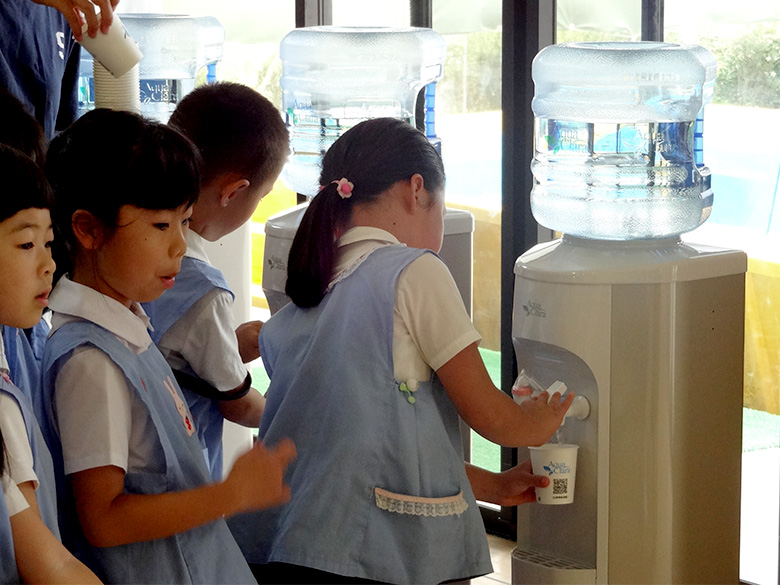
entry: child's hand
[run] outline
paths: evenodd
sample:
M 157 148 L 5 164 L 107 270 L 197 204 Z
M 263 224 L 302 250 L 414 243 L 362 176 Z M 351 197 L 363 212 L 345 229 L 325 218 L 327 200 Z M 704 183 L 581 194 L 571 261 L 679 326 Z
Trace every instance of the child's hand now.
M 561 425 L 565 414 L 571 405 L 575 397 L 574 392 L 569 392 L 563 401 L 560 392 L 555 392 L 551 397 L 547 391 L 543 391 L 536 396 L 532 396 L 518 405 L 526 411 L 538 425 L 538 432 L 536 440 L 530 441 L 529 445 L 537 446 L 546 442 L 557 430 Z
M 290 500 L 290 489 L 284 482 L 283 477 L 287 466 L 296 456 L 296 450 L 292 441 L 285 439 L 272 448 L 266 448 L 262 442 L 258 441 L 252 449 L 238 458 L 225 482 L 230 488 L 230 496 L 235 504 L 237 512 L 267 508 L 279 505 Z
M 514 506 L 537 501 L 536 500 L 535 488 L 549 486 L 550 480 L 546 476 L 536 475 L 532 473 L 531 461 L 528 459 L 521 463 L 499 474 L 498 478 L 500 482 L 502 490 L 497 503 L 504 506 Z
M 248 363 L 260 357 L 258 341 L 258 336 L 264 322 L 258 320 L 245 323 L 239 326 L 235 331 L 238 343 L 239 352 L 243 363 Z

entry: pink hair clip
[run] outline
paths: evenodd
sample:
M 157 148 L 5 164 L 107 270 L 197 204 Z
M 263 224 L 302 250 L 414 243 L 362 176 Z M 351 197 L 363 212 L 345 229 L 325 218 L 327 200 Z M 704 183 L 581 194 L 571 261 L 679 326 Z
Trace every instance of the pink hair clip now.
M 344 199 L 351 197 L 354 186 L 352 182 L 348 181 L 346 178 L 342 178 L 339 180 L 335 180 L 331 182 L 337 185 L 337 191 L 341 198 Z

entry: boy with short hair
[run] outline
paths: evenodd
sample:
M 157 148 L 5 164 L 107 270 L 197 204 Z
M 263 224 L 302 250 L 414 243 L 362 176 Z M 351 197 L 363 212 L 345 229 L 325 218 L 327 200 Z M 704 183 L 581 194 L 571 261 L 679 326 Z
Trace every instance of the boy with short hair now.
M 210 264 L 203 241 L 215 241 L 237 229 L 249 220 L 259 202 L 272 188 L 289 152 L 288 132 L 278 110 L 263 96 L 249 87 L 237 83 L 221 82 L 199 87 L 185 97 L 171 116 L 169 124 L 191 139 L 199 149 L 203 158 L 202 183 L 198 200 L 193 207 L 186 253 L 173 287 L 154 302 L 143 305 L 154 327 L 153 338 L 173 370 L 186 396 L 212 477 L 215 481 L 222 478 L 222 439 L 223 417 L 247 427 L 258 427 L 265 398 L 251 386 L 251 376 L 244 364 L 258 357 L 257 338 L 262 322 L 245 323 L 234 331 L 232 325 L 232 307 L 234 296 L 221 272 Z

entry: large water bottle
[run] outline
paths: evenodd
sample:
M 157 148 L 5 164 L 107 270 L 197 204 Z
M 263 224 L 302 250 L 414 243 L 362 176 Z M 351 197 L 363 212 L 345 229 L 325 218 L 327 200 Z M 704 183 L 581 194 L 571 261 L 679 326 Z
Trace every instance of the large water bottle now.
M 139 89 L 141 114 L 162 122 L 167 122 L 174 109 L 185 95 L 194 89 L 198 72 L 203 68 L 207 67 L 207 79 L 213 77 L 216 64 L 222 57 L 225 38 L 224 28 L 216 18 L 207 16 L 199 17 L 178 14 L 148 13 L 121 13 L 122 21 L 129 34 L 136 40 L 144 55 L 139 64 Z M 86 51 L 82 51 L 79 79 L 79 116 L 95 107 L 95 87 L 93 79 L 92 58 Z
M 282 107 L 290 133 L 292 151 L 282 175 L 283 180 L 290 189 L 311 197 L 318 192 L 321 157 L 341 134 L 362 120 L 379 117 L 394 117 L 416 124 L 415 113 L 418 94 L 423 87 L 441 78 L 446 54 L 446 43 L 439 34 L 429 29 L 411 27 L 402 29 L 322 26 L 296 29 L 285 36 L 280 45 Z
M 573 236 L 607 240 L 622 240 L 668 238 L 690 231 L 702 224 L 710 214 L 713 200 L 709 170 L 703 163 L 702 139 L 703 107 L 711 100 L 717 67 L 711 54 L 699 46 L 649 42 L 623 43 L 590 43 L 557 44 L 543 49 L 533 61 L 532 73 L 536 88 L 532 106 L 535 117 L 535 155 L 532 166 L 535 183 L 531 196 L 531 209 L 537 221 L 544 226 Z

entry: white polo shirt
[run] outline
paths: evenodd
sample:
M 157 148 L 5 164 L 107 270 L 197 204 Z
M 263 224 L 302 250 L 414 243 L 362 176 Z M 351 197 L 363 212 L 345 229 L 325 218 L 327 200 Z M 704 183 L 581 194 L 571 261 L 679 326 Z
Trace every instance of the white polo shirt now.
M 393 329 L 393 354 L 396 379 L 403 381 L 410 379 L 427 380 L 433 371 L 437 370 L 468 345 L 481 340 L 481 336 L 474 327 L 452 276 L 443 261 L 432 254 L 424 254 L 408 265 L 400 274 L 396 284 Z M 338 241 L 338 255 L 335 281 L 355 268 L 372 251 L 381 246 L 400 244 L 396 237 L 384 230 L 372 227 L 359 226 L 349 229 Z
M 222 289 L 212 289 L 188 309 L 165 333 L 159 340 L 158 347 L 172 368 L 182 370 L 186 364 L 202 379 L 221 391 L 231 391 L 244 383 L 248 371 L 240 357 L 233 316 L 233 299 L 230 293 Z M 186 256 L 211 264 L 205 250 L 203 238 L 191 230 L 186 235 L 187 249 Z
M 92 346 L 83 346 L 76 349 L 60 370 L 55 381 L 54 406 L 62 445 L 65 473 L 70 474 L 98 467 L 113 465 L 127 471 L 163 472 L 165 468 L 164 457 L 154 425 L 145 405 L 128 386 L 121 370 L 103 351 Z M 52 292 L 49 305 L 52 310 L 52 334 L 65 324 L 77 320 L 91 321 L 107 329 L 137 355 L 153 344 L 148 332 L 149 320 L 140 305 L 136 303 L 129 309 L 117 301 L 93 289 L 62 277 Z

